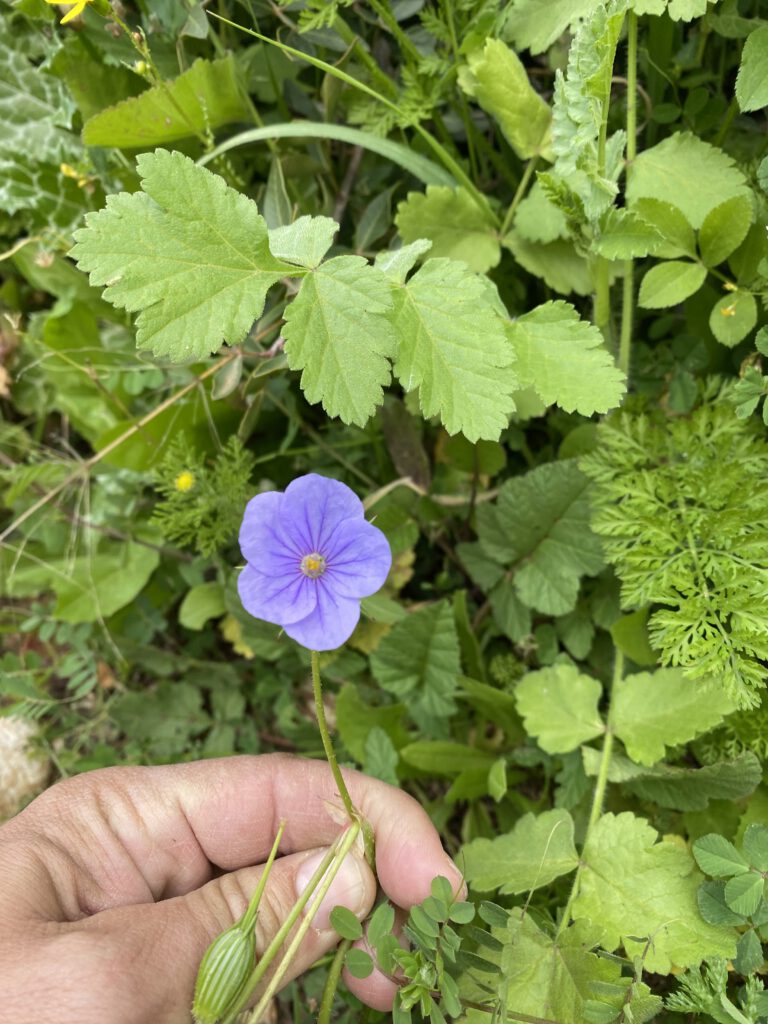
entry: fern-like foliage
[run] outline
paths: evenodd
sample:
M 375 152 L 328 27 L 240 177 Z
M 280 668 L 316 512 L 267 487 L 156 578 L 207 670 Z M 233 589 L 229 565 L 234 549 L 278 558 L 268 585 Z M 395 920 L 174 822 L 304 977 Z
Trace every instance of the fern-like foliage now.
M 622 585 L 622 604 L 629 608 L 655 606 L 649 621 L 650 642 L 661 651 L 663 664 L 682 666 L 693 678 L 718 677 L 741 708 L 757 706 L 767 673 L 768 645 L 768 446 L 750 423 L 735 419 L 728 396 L 711 390 L 704 403 L 686 418 L 669 418 L 659 411 L 649 414 L 616 413 L 598 428 L 597 448 L 582 461 L 582 468 L 595 482 L 593 497 L 593 528 L 603 539 L 606 556 L 614 564 Z

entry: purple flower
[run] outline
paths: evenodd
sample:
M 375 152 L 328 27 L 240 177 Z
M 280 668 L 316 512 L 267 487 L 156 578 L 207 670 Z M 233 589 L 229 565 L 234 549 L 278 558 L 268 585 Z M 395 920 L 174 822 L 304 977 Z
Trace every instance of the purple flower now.
M 333 650 L 349 639 L 360 617 L 360 599 L 376 592 L 386 580 L 393 558 L 385 534 L 364 519 L 364 507 L 353 491 L 341 482 L 311 473 L 291 482 L 284 493 L 270 492 L 257 495 L 247 505 L 239 536 L 240 546 L 247 563 L 238 580 L 239 595 L 245 608 L 253 616 L 282 627 L 291 638 L 313 651 Z

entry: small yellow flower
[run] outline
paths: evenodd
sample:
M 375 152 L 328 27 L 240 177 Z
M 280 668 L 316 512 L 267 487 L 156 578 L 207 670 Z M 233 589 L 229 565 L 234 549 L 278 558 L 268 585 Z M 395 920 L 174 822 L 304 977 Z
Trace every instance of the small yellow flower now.
M 59 169 L 62 175 L 77 181 L 78 187 L 83 188 L 90 183 L 90 178 L 86 175 L 82 174 L 77 169 L 66 163 L 61 163 Z
M 64 0 L 60 4 L 60 0 L 45 0 L 45 2 L 51 5 L 71 6 L 73 8 L 65 14 L 61 20 L 61 24 L 65 24 L 82 14 L 86 7 L 93 0 L 72 0 L 72 4 Z
M 722 307 L 720 310 L 721 315 L 724 317 L 731 317 L 736 315 L 736 308 L 735 303 L 730 305 Z
M 175 489 L 180 492 L 187 492 L 193 488 L 195 484 L 195 477 L 193 473 L 187 470 L 183 470 L 175 479 L 174 484 Z

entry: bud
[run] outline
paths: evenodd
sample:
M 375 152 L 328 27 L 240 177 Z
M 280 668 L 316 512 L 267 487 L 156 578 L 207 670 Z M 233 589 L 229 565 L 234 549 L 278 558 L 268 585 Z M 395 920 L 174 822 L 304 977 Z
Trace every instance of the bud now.
M 135 73 L 141 76 L 146 76 L 149 69 L 145 60 L 139 60 L 134 63 L 133 68 Z
M 196 1024 L 215 1024 L 228 1013 L 240 994 L 254 966 L 255 958 L 255 932 L 252 924 L 245 925 L 242 920 L 216 938 L 206 951 L 200 966 L 196 983 L 193 1004 L 193 1016 Z

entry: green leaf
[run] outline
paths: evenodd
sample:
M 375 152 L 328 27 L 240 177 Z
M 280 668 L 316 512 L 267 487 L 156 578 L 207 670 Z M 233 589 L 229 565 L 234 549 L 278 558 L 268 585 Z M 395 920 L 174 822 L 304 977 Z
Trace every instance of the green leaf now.
M 752 32 L 747 38 L 742 51 L 735 92 L 740 109 L 745 112 L 758 110 L 768 105 L 768 25 L 763 25 Z
M 460 924 L 466 924 L 472 921 L 475 916 L 475 906 L 471 902 L 459 901 L 451 904 L 449 911 L 449 918 L 453 923 Z
M 712 833 L 701 837 L 693 843 L 692 851 L 697 863 L 703 872 L 716 878 L 726 878 L 742 874 L 748 871 L 749 867 L 748 863 L 731 842 L 721 835 Z
M 718 925 L 740 926 L 744 924 L 745 920 L 743 916 L 735 913 L 728 907 L 725 901 L 725 881 L 712 879 L 702 883 L 697 894 L 697 903 L 701 914 L 705 921 Z
M 491 560 L 514 571 L 514 585 L 521 600 L 530 607 L 547 614 L 562 615 L 575 608 L 581 575 L 598 573 L 603 565 L 601 545 L 590 529 L 586 479 L 572 459 L 540 465 L 523 476 L 513 477 L 504 484 L 495 503 L 483 505 L 477 512 L 477 530 L 482 552 Z
M 601 220 L 599 235 L 592 245 L 592 251 L 609 260 L 624 260 L 643 257 L 658 251 L 663 246 L 663 238 L 659 231 L 636 212 L 622 209 L 610 208 Z
M 347 951 L 344 962 L 346 968 L 353 977 L 359 979 L 363 979 L 368 977 L 373 973 L 375 966 L 372 957 L 364 950 L 356 948 L 352 948 Z
M 420 770 L 436 774 L 442 777 L 450 777 L 465 771 L 477 769 L 486 776 L 495 760 L 494 754 L 467 745 L 449 741 L 431 740 L 423 740 L 409 744 L 401 749 L 400 754 L 405 762 Z
M 508 788 L 507 771 L 506 772 L 507 765 L 506 758 L 502 757 L 496 760 L 492 766 L 488 774 L 488 793 L 497 802 L 503 799 L 507 792 Z
M 609 629 L 614 645 L 639 666 L 655 666 L 658 662 L 658 652 L 651 647 L 648 637 L 647 623 L 649 608 L 643 608 L 623 616 L 610 625 Z
M 83 140 L 87 146 L 105 146 L 148 149 L 195 135 L 200 136 L 223 125 L 247 119 L 248 115 L 234 57 L 230 55 L 222 59 L 211 61 L 199 59 L 177 78 L 152 87 L 137 96 L 125 100 L 96 114 L 87 120 L 83 128 Z
M 399 341 L 394 373 L 408 393 L 418 387 L 420 407 L 425 418 L 438 414 L 449 433 L 462 432 L 468 440 L 497 440 L 515 407 L 511 395 L 518 381 L 511 367 L 514 354 L 506 338 L 495 287 L 485 278 L 470 273 L 462 263 L 444 259 L 429 259 L 405 285 L 392 285 L 395 306 L 392 323 Z
M 590 13 L 595 8 L 594 0 L 518 0 L 507 11 L 503 29 L 504 37 L 513 41 L 519 50 L 528 49 L 534 54 L 540 53 L 549 48 L 574 22 Z
M 642 765 L 651 765 L 665 757 L 665 748 L 686 743 L 719 724 L 724 717 L 735 710 L 734 702 L 723 690 L 716 680 L 698 683 L 685 676 L 680 669 L 670 668 L 651 673 L 638 673 L 624 677 L 614 687 L 612 699 L 614 728 L 631 758 Z
M 657 842 L 657 833 L 646 821 L 627 812 L 617 815 L 607 813 L 593 826 L 582 854 L 583 868 L 580 889 L 573 906 L 574 920 L 588 919 L 602 928 L 601 946 L 610 952 L 623 944 L 628 956 L 643 956 L 644 970 L 668 975 L 672 968 L 696 965 L 706 957 L 732 957 L 735 952 L 735 933 L 730 929 L 705 923 L 698 912 L 696 894 L 701 877 L 696 871 L 690 854 L 676 842 Z
M 758 936 L 754 929 L 750 928 L 740 938 L 738 942 L 736 957 L 734 961 L 734 967 L 740 974 L 746 976 L 758 970 L 762 967 L 764 960 L 762 945 Z
M 707 274 L 706 268 L 698 264 L 685 261 L 670 261 L 653 266 L 645 275 L 641 284 L 638 300 L 639 305 L 646 308 L 663 308 L 676 305 L 694 294 L 703 284 Z
M 497 39 L 487 39 L 484 48 L 468 54 L 468 64 L 459 70 L 459 84 L 498 124 L 511 147 L 521 159 L 528 159 L 544 150 L 551 119 L 551 112 L 547 103 L 531 86 L 526 69 L 513 50 Z
M 753 868 L 762 872 L 768 871 L 768 826 L 756 823 L 748 825 L 744 835 L 742 845 L 743 854 Z
M 460 668 L 460 649 L 450 602 L 444 600 L 421 608 L 394 625 L 371 656 L 371 669 L 376 680 L 384 689 L 398 697 L 407 697 L 409 712 L 419 718 L 425 715 L 441 718 L 452 714 L 455 709 L 453 697 Z
M 336 905 L 331 911 L 329 917 L 331 926 L 338 934 L 341 938 L 353 941 L 361 937 L 363 933 L 363 929 L 361 923 L 351 910 L 341 905 Z
M 638 199 L 651 198 L 675 205 L 694 228 L 700 228 L 707 214 L 716 207 L 733 196 L 749 196 L 743 174 L 737 169 L 732 159 L 721 150 L 689 133 L 676 133 L 655 146 L 640 153 L 634 161 L 626 190 L 627 203 L 634 208 Z M 691 187 L 691 168 L 695 168 L 695 187 Z
M 395 921 L 395 914 L 394 907 L 389 903 L 386 902 L 379 905 L 372 915 L 368 923 L 367 930 L 367 939 L 369 944 L 375 948 L 385 937 L 391 934 Z
M 645 222 L 653 227 L 662 238 L 662 244 L 656 247 L 655 255 L 668 260 L 681 256 L 696 257 L 696 240 L 693 228 L 679 208 L 671 203 L 652 198 L 640 198 L 635 201 L 632 208 Z
M 328 217 L 313 217 L 304 215 L 290 224 L 274 228 L 269 231 L 269 246 L 273 255 L 290 263 L 311 269 L 318 267 L 332 243 L 339 226 L 336 221 Z
M 561 664 L 527 674 L 516 687 L 515 694 L 519 713 L 523 717 L 526 730 L 547 753 L 566 753 L 604 732 L 604 723 L 598 711 L 598 704 L 602 694 L 602 686 L 596 679 L 580 673 L 575 666 Z
M 64 176 L 58 167 L 28 160 L 8 159 L 0 157 L 0 208 L 5 214 L 12 215 L 20 214 L 25 226 L 38 230 L 48 226 L 55 226 L 65 233 L 81 221 L 84 214 L 95 205 L 84 188 L 80 188 L 75 180 Z
M 200 630 L 210 619 L 217 618 L 225 614 L 226 608 L 224 597 L 224 590 L 219 582 L 214 581 L 197 585 L 188 591 L 182 602 L 178 613 L 179 623 L 187 629 Z
M 409 735 L 402 723 L 405 712 L 404 704 L 396 704 L 374 707 L 366 703 L 360 695 L 357 687 L 348 683 L 343 686 L 336 699 L 336 723 L 338 731 L 347 750 L 358 763 L 362 764 L 366 756 L 366 740 L 371 731 L 380 728 L 387 734 L 396 750 L 408 742 Z
M 387 733 L 379 726 L 374 726 L 367 735 L 365 742 L 363 769 L 367 775 L 381 780 L 397 787 L 398 781 L 396 771 L 399 760 L 399 755 Z
M 529 813 L 520 818 L 511 832 L 492 839 L 478 838 L 463 847 L 464 869 L 467 880 L 473 890 L 480 892 L 499 891 L 503 894 L 526 893 L 548 885 L 555 879 L 574 870 L 579 862 L 574 843 L 574 825 L 570 814 L 561 808 L 536 815 Z
M 587 260 L 577 252 L 572 241 L 564 239 L 557 239 L 545 244 L 530 241 L 515 229 L 503 238 L 502 244 L 511 251 L 518 263 L 527 271 L 537 277 L 541 277 L 548 286 L 558 293 L 567 295 L 573 292 L 579 295 L 589 295 L 593 289 Z
M 536 181 L 524 199 L 519 203 L 514 221 L 515 230 L 521 238 L 531 242 L 547 243 L 568 237 L 568 224 L 564 213 L 548 199 L 540 183 Z
M 699 234 L 699 242 L 701 257 L 707 267 L 715 267 L 726 260 L 738 247 L 744 241 L 753 220 L 752 202 L 744 194 L 732 197 L 710 211 L 704 219 Z
M 266 224 L 252 201 L 227 186 L 221 178 L 200 168 L 182 154 L 161 150 L 139 156 L 136 164 L 142 177 L 142 193 L 109 195 L 105 209 L 86 216 L 86 227 L 75 233 L 76 246 L 70 251 L 81 269 L 89 273 L 91 284 L 105 286 L 104 298 L 117 307 L 140 312 L 136 322 L 138 347 L 178 362 L 203 357 L 217 351 L 223 342 L 240 343 L 262 312 L 268 288 L 294 269 L 274 259 L 269 251 Z
M 625 376 L 616 366 L 613 356 L 606 350 L 601 332 L 592 324 L 582 320 L 571 305 L 562 301 L 549 301 L 511 322 L 508 328 L 508 334 L 517 357 L 515 368 L 523 385 L 532 387 L 545 404 L 556 404 L 567 411 L 589 416 L 596 412 L 603 413 L 619 405 L 626 388 Z
M 748 871 L 735 876 L 729 879 L 725 886 L 724 895 L 727 906 L 735 913 L 745 916 L 753 914 L 757 909 L 763 897 L 764 881 L 760 872 Z
M 49 561 L 49 585 L 58 597 L 53 613 L 54 617 L 70 623 L 97 622 L 107 618 L 131 602 L 143 589 L 159 562 L 159 554 L 155 548 L 132 542 L 106 542 L 92 555 L 81 555 L 73 559 L 63 558 Z
M 500 245 L 493 221 L 488 213 L 480 208 L 466 189 L 429 185 L 425 193 L 411 192 L 398 204 L 395 223 L 405 244 L 428 238 L 432 243 L 431 256 L 461 260 L 478 273 L 484 273 L 498 264 L 500 257 Z
M 392 304 L 388 282 L 383 273 L 358 256 L 342 256 L 329 260 L 305 277 L 298 294 L 285 312 L 284 335 L 286 339 L 285 352 L 291 369 L 302 370 L 301 386 L 309 403 L 320 402 L 329 416 L 338 416 L 345 422 L 363 426 L 383 400 L 383 387 L 389 383 L 391 372 L 388 358 L 395 355 L 396 339 L 388 314 Z
M 724 296 L 716 302 L 712 309 L 709 320 L 710 329 L 717 340 L 731 349 L 745 338 L 757 323 L 758 311 L 756 299 L 752 293 L 739 290 Z

